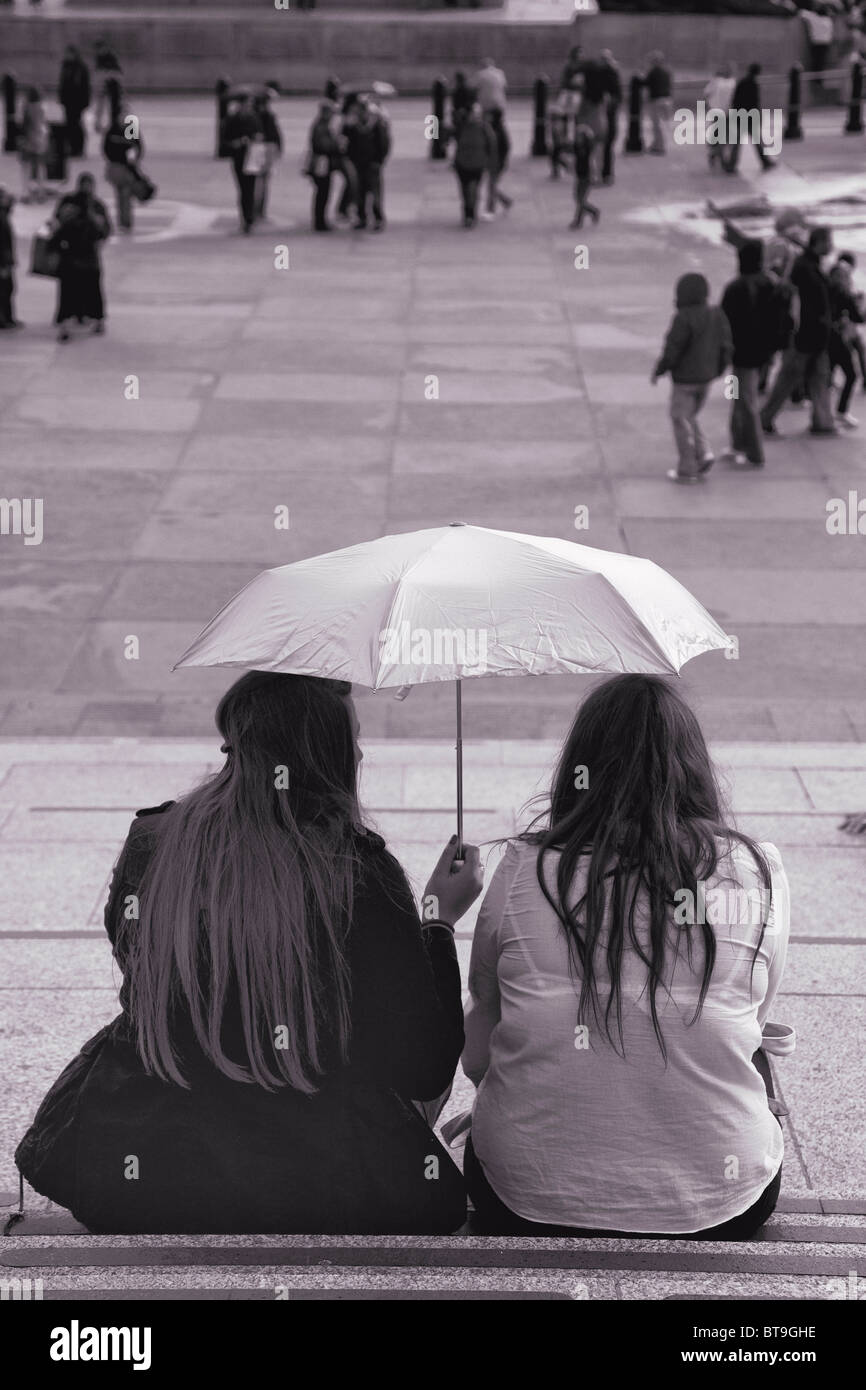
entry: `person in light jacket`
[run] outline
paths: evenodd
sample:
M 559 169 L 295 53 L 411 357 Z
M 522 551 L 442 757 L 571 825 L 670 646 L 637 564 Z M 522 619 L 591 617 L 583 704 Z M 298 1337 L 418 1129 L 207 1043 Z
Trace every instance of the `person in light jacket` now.
M 676 483 L 694 483 L 702 480 L 714 462 L 714 455 L 697 418 L 707 399 L 712 381 L 723 373 L 732 356 L 732 337 L 728 321 L 721 309 L 709 304 L 709 285 L 703 275 L 693 272 L 682 275 L 675 286 L 676 311 L 667 334 L 662 352 L 651 378 L 653 383 L 669 372 L 672 379 L 670 413 L 678 455 L 678 467 L 667 471 L 667 478 Z

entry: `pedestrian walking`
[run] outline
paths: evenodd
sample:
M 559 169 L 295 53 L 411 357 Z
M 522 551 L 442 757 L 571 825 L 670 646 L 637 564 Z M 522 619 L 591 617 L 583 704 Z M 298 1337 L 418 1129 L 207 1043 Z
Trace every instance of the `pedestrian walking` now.
M 603 49 L 600 55 L 600 66 L 602 71 L 606 95 L 606 126 L 603 140 L 601 177 L 603 185 L 614 182 L 614 160 L 615 144 L 618 136 L 619 114 L 623 98 L 622 82 L 618 65 L 609 49 Z
M 101 274 L 100 245 L 111 233 L 111 225 L 107 210 L 95 194 L 95 184 L 92 174 L 81 174 L 75 192 L 62 198 L 56 210 L 48 247 L 59 255 L 57 312 L 55 318 L 60 343 L 70 339 L 68 324 L 73 320 L 83 323 L 90 319 L 93 334 L 104 333 L 105 309 Z
M 676 311 L 668 331 L 661 355 L 651 377 L 652 384 L 669 372 L 672 379 L 670 414 L 678 456 L 678 468 L 668 470 L 666 476 L 673 482 L 688 484 L 701 481 L 714 462 L 713 452 L 697 418 L 707 399 L 712 381 L 723 373 L 731 360 L 733 347 L 731 331 L 727 318 L 720 308 L 709 304 L 709 284 L 703 275 L 691 272 L 679 277 L 675 292 Z
M 230 154 L 238 196 L 238 206 L 241 232 L 250 234 L 255 219 L 257 178 L 264 165 L 265 155 L 262 125 L 255 110 L 252 93 L 244 93 L 227 119 L 225 130 L 225 142 Z
M 862 386 L 866 391 L 866 349 L 858 324 L 866 320 L 866 299 L 853 288 L 853 274 L 856 264 L 856 257 L 850 252 L 842 252 L 838 258 L 838 262 L 847 266 L 852 290 L 860 312 L 864 315 L 863 319 L 853 321 L 849 323 L 847 339 L 853 355 L 858 365 Z
M 82 118 L 91 101 L 91 81 L 89 68 L 76 45 L 68 45 L 61 66 L 58 88 L 58 99 L 65 116 L 65 133 L 67 153 L 72 157 L 84 156 L 86 137 Z
M 551 108 L 550 117 L 551 142 L 550 140 L 551 179 L 558 180 L 562 171 L 570 172 L 574 138 L 573 132 L 581 102 L 580 77 L 575 74 L 570 87 L 561 89 Z
M 283 144 L 281 128 L 271 105 L 272 89 L 267 87 L 263 92 L 258 94 L 254 100 L 254 107 L 260 123 L 265 146 L 265 164 L 262 173 L 258 176 L 255 206 L 256 220 L 266 221 L 272 171 L 282 154 Z
M 649 54 L 649 66 L 643 81 L 647 93 L 648 107 L 652 131 L 652 143 L 648 152 L 653 154 L 662 155 L 666 153 L 665 135 L 665 126 L 670 114 L 672 90 L 672 74 L 665 64 L 663 53 L 657 50 Z
M 4 188 L 0 188 L 0 330 L 17 328 L 22 326 L 15 316 L 14 307 L 16 251 L 14 233 L 11 222 L 11 214 L 14 203 L 12 195 Z
M 723 63 L 717 69 L 714 75 L 705 86 L 703 95 L 706 107 L 706 116 L 708 126 L 713 113 L 723 112 L 727 126 L 729 112 L 732 107 L 736 81 L 729 63 Z M 727 156 L 727 141 L 707 140 L 708 162 L 710 169 L 724 169 Z
M 511 147 L 510 139 L 501 110 L 493 110 L 489 122 L 494 138 L 494 151 L 488 170 L 488 178 L 486 210 L 480 214 L 485 221 L 495 217 L 498 207 L 502 207 L 505 213 L 513 206 L 513 199 L 500 187 L 500 179 L 507 166 Z
M 864 306 L 862 298 L 854 290 L 850 262 L 840 256 L 828 276 L 830 299 L 831 327 L 829 353 L 831 373 L 839 366 L 844 376 L 843 386 L 836 405 L 836 423 L 850 429 L 856 428 L 860 422 L 849 411 L 849 403 L 856 381 L 854 342 L 858 337 L 856 325 L 864 321 Z
M 739 275 L 726 286 L 721 301 L 721 307 L 729 323 L 733 342 L 732 363 L 735 375 L 736 393 L 731 403 L 730 427 L 731 447 L 726 456 L 732 466 L 740 468 L 759 468 L 764 466 L 764 456 L 759 401 L 760 373 L 780 346 L 779 338 L 784 329 L 786 306 L 773 281 L 763 270 L 764 248 L 761 240 L 753 239 L 745 242 L 738 252 Z
M 593 152 L 596 142 L 595 133 L 590 127 L 581 123 L 576 127 L 574 144 L 575 188 L 575 214 L 569 226 L 573 229 L 579 229 L 582 225 L 585 214 L 589 214 L 596 225 L 600 218 L 600 210 L 588 200 L 592 179 Z
M 357 213 L 355 229 L 360 230 L 367 228 L 368 211 L 372 212 L 374 231 L 382 231 L 385 224 L 382 171 L 390 150 L 390 136 L 387 123 L 366 97 L 360 97 L 358 103 L 357 117 L 346 133 L 346 154 L 355 170 L 357 178 Z
M 830 290 L 821 263 L 832 252 L 832 235 L 828 227 L 817 227 L 810 233 L 807 248 L 796 260 L 791 272 L 791 281 L 799 295 L 799 322 L 790 347 L 784 356 L 770 394 L 760 412 L 764 434 L 775 435 L 775 417 L 796 389 L 804 386 L 812 407 L 810 434 L 818 436 L 835 435 L 837 431 L 832 416 L 830 397 L 830 366 L 829 351 L 831 331 Z
M 463 71 L 456 71 L 450 94 L 451 114 L 450 128 L 452 138 L 456 139 L 469 111 L 474 103 L 478 99 L 476 90 L 470 85 Z
M 119 118 L 124 102 L 123 75 L 121 65 L 116 53 L 105 40 L 101 39 L 95 43 L 95 64 L 98 82 L 98 91 L 94 123 L 97 131 L 104 131 Z
M 333 172 L 342 167 L 343 153 L 335 128 L 336 109 L 333 102 L 327 99 L 320 102 L 316 118 L 310 130 L 305 172 L 315 185 L 312 213 L 312 223 L 314 232 L 328 232 L 333 229 L 327 219 L 327 209 Z
M 470 110 L 463 125 L 456 143 L 454 166 L 460 185 L 464 227 L 471 228 L 476 223 L 478 194 L 482 178 L 496 157 L 496 139 L 490 124 L 485 120 L 480 103 L 476 102 Z
M 757 121 L 756 139 L 751 142 L 763 171 L 767 171 L 775 167 L 773 162 L 765 152 L 761 129 L 761 115 L 762 111 L 760 87 L 758 80 L 762 70 L 760 63 L 749 64 L 747 71 L 736 84 L 731 101 L 732 112 L 755 113 Z M 736 120 L 736 128 L 732 129 L 735 119 L 731 114 L 728 124 L 728 133 L 729 139 L 724 167 L 727 173 L 733 174 L 737 169 L 742 141 L 747 134 L 740 120 Z
M 499 111 L 504 115 L 506 107 L 507 79 L 504 71 L 497 66 L 493 58 L 488 57 L 476 74 L 473 83 L 484 117 L 489 121 L 492 112 Z
M 144 149 L 140 133 L 132 134 L 133 130 L 138 131 L 138 120 L 121 111 L 116 121 L 112 122 L 103 140 L 103 154 L 106 162 L 105 177 L 115 190 L 117 223 L 120 230 L 126 234 L 133 230 L 133 194 Z
M 33 85 L 26 89 L 18 127 L 18 150 L 21 167 L 23 192 L 21 201 L 25 203 L 40 202 L 50 195 L 45 186 L 46 165 L 49 148 L 49 129 L 39 89 Z

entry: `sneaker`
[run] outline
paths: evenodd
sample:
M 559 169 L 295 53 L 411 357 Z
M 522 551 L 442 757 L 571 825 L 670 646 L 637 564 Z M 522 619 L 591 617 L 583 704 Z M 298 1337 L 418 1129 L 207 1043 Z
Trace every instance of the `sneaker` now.
M 487 222 L 495 221 L 495 213 L 484 210 L 480 212 L 479 215 L 480 220 Z
M 711 452 L 702 456 L 698 464 L 698 474 L 704 474 L 709 471 L 715 461 L 715 457 Z
M 766 422 L 762 418 L 761 423 L 762 433 L 767 436 L 773 436 L 778 437 L 778 432 L 776 429 L 774 424 Z
M 859 420 L 848 412 L 845 413 L 837 415 L 837 419 L 838 423 L 843 425 L 850 429 L 858 428 Z
M 673 468 L 666 471 L 666 477 L 671 481 L 678 484 L 689 485 L 703 482 L 705 478 L 700 474 L 689 474 L 681 473 L 677 468 Z

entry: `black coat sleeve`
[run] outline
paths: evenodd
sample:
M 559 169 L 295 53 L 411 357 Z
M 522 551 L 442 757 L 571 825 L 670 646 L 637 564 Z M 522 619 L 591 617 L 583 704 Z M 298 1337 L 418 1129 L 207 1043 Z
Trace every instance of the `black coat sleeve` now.
M 392 1088 L 408 1099 L 432 1100 L 444 1092 L 452 1082 L 464 1041 L 460 975 L 453 933 L 443 925 L 422 926 L 415 903 L 404 873 L 394 858 L 382 850 L 371 864 L 356 897 L 349 942 L 352 979 L 352 1036 L 349 1061 L 378 1083 Z

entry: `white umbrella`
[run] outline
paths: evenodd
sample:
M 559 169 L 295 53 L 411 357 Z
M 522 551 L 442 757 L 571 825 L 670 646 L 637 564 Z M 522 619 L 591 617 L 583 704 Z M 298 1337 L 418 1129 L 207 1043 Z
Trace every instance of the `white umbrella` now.
M 204 629 L 174 666 L 227 666 L 341 679 L 376 689 L 456 680 L 458 841 L 462 845 L 462 678 L 487 675 L 628 672 L 676 674 L 687 661 L 702 652 L 731 647 L 731 640 L 693 596 L 664 570 L 646 559 L 595 549 L 557 538 L 537 537 L 456 523 L 451 526 L 388 536 L 262 572 L 234 597 Z

